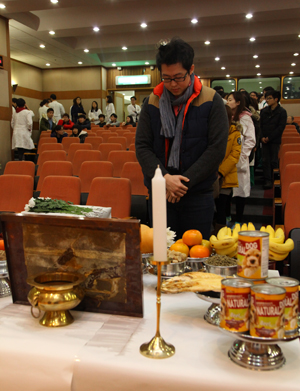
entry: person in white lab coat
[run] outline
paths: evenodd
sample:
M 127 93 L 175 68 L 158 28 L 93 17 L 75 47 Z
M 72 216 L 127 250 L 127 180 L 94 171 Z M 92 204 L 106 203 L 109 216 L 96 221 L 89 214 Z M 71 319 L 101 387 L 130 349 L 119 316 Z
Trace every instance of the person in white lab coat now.
M 110 119 L 111 115 L 115 113 L 115 108 L 114 106 L 112 97 L 109 95 L 107 96 L 106 97 L 107 106 L 106 104 L 105 119 L 107 124 Z
M 32 111 L 26 108 L 26 103 L 24 99 L 21 98 L 17 100 L 17 106 L 16 110 L 13 114 L 11 125 L 13 129 L 12 145 L 12 149 L 18 148 L 19 160 L 23 160 L 24 154 L 27 150 L 34 149 L 34 145 L 33 141 L 31 137 L 32 133 L 32 123 L 33 125 L 32 116 Z
M 54 117 L 57 123 L 63 116 L 63 115 L 65 112 L 64 106 L 56 100 L 56 96 L 55 94 L 51 94 L 50 96 L 51 102 L 49 103 L 49 107 L 54 109 Z
M 245 98 L 241 92 L 236 91 L 228 94 L 227 104 L 232 109 L 234 121 L 239 121 L 243 128 L 241 135 L 242 147 L 240 157 L 237 166 L 238 179 L 239 187 L 233 189 L 233 196 L 236 200 L 236 222 L 242 223 L 243 219 L 243 216 L 246 198 L 250 196 L 250 191 L 251 187 L 250 182 L 250 177 L 249 156 L 256 143 L 255 132 L 255 128 L 251 116 L 251 112 L 245 107 Z
M 136 98 L 137 97 L 133 96 L 131 98 L 131 104 L 127 106 L 128 114 L 132 116 L 134 122 L 137 122 L 138 120 L 139 115 L 141 111 L 141 110 L 140 106 L 136 104 Z
M 91 123 L 97 125 L 98 125 L 100 121 L 99 119 L 99 115 L 102 114 L 101 108 L 100 110 L 98 107 L 98 103 L 95 101 L 93 101 L 92 104 L 91 109 L 88 114 L 88 117 Z
M 45 100 L 41 101 L 39 109 L 39 121 L 41 121 L 41 120 L 47 113 L 47 111 L 49 107 L 50 100 L 48 99 L 43 99 Z

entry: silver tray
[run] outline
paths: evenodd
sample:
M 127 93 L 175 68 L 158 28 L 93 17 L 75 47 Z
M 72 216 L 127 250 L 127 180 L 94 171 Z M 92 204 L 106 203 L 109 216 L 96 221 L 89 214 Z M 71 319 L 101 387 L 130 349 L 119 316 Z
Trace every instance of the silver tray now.
M 162 265 L 161 270 L 161 277 L 164 278 L 169 278 L 181 275 L 192 270 L 191 269 L 187 264 L 187 260 L 184 260 L 186 261 L 175 263 L 170 263 L 166 265 Z M 157 275 L 157 267 L 154 265 L 149 264 L 148 271 L 150 274 Z

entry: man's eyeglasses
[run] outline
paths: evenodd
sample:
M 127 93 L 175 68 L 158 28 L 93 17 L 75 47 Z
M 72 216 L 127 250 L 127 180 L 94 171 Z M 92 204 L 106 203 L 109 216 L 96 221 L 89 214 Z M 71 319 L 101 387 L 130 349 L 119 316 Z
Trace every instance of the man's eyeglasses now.
M 272 97 L 268 97 L 267 96 L 266 101 L 271 100 L 274 98 Z
M 164 83 L 169 83 L 173 81 L 178 82 L 183 82 L 186 78 L 188 74 L 188 72 L 186 72 L 186 74 L 184 76 L 172 78 L 161 78 L 161 81 Z

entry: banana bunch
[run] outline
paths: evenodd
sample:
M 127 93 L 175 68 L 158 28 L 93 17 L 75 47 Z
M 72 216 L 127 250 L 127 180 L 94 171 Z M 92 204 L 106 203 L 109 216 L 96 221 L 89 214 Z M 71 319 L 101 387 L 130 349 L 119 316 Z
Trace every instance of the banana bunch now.
M 220 229 L 217 235 L 218 236 L 212 235 L 210 238 L 210 243 L 212 248 L 215 249 L 216 253 L 220 255 L 226 255 L 230 257 L 236 257 L 237 255 L 237 250 L 238 242 L 237 244 L 238 235 L 238 231 L 236 225 L 233 231 L 228 227 L 224 227 Z
M 270 260 L 281 261 L 285 259 L 286 259 L 289 254 L 294 248 L 294 244 L 293 240 L 289 238 L 285 241 L 285 237 L 284 232 L 281 228 L 278 228 L 275 232 L 272 226 L 268 225 L 267 227 L 261 227 L 260 231 L 269 233 L 269 258 Z

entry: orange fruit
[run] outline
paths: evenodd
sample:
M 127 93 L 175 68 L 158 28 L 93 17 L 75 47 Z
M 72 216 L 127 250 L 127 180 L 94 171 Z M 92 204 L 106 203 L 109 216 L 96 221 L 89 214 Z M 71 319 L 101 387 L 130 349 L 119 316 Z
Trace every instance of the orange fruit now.
M 193 258 L 203 258 L 208 257 L 210 256 L 210 252 L 208 248 L 206 246 L 200 245 L 194 245 L 190 250 L 190 257 Z
M 140 247 L 141 253 L 153 253 L 153 228 L 148 227 L 147 225 L 141 224 L 140 227 L 140 234 L 141 238 Z
M 4 240 L 0 240 L 0 250 L 5 250 L 4 244 Z
M 189 253 L 189 248 L 186 244 L 182 243 L 179 243 L 177 242 L 173 244 L 170 248 L 171 251 L 176 251 L 186 254 L 188 257 Z
M 183 243 L 183 239 L 180 239 L 175 242 L 177 243 Z
M 212 252 L 212 248 L 209 240 L 207 240 L 203 239 L 201 244 L 209 249 L 210 253 L 210 256 Z
M 200 231 L 196 230 L 189 230 L 184 233 L 182 238 L 184 243 L 188 246 L 190 247 L 196 245 L 200 245 L 202 242 L 202 235 Z

